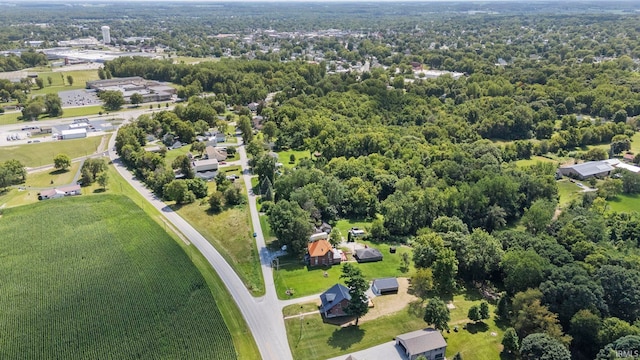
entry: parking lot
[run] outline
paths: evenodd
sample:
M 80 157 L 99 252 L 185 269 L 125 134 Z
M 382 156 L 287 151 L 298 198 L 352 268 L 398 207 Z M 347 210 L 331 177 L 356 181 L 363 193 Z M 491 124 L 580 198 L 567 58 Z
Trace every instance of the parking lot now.
M 62 91 L 58 93 L 61 99 L 63 107 L 76 106 L 98 105 L 103 104 L 97 96 L 97 92 L 94 90 L 79 89 L 81 90 L 76 90 Z

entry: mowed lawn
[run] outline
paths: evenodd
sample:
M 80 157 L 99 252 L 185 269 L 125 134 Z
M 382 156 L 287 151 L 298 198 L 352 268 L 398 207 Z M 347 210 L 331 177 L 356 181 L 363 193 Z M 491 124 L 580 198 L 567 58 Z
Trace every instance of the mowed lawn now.
M 0 280 L 2 284 L 0 295 L 0 358 L 44 359 L 54 357 L 68 359 L 121 359 L 156 358 L 177 359 L 235 359 L 236 355 L 230 333 L 204 279 L 178 244 L 129 199 L 123 196 L 101 195 L 58 199 L 4 210 L 0 222 L 0 251 L 4 259 L 0 264 Z
M 53 164 L 53 157 L 57 154 L 63 153 L 68 155 L 71 159 L 93 154 L 97 150 L 103 136 L 95 136 L 79 139 L 52 141 L 12 146 L 8 146 L 0 148 L 0 163 L 12 159 L 18 160 L 27 167 L 36 167 L 49 164 Z
M 518 160 L 515 162 L 517 167 L 524 167 L 534 165 L 539 162 L 543 162 L 544 163 L 548 162 L 557 165 L 558 161 L 544 157 L 540 156 L 533 156 L 529 159 L 524 159 Z
M 582 189 L 572 182 L 567 179 L 563 179 L 556 182 L 557 186 L 558 186 L 559 204 L 562 207 L 568 204 L 573 200 L 578 199 L 583 194 Z
M 611 210 L 618 212 L 640 212 L 640 196 L 637 194 L 628 195 L 624 194 L 620 194 L 613 199 L 608 201 L 609 206 Z
M 301 260 L 292 256 L 280 257 L 280 264 L 278 270 L 274 270 L 274 280 L 278 297 L 282 299 L 296 298 L 323 292 L 340 281 L 342 265 L 336 265 L 329 267 L 309 267 L 303 264 Z M 411 249 L 407 247 L 397 247 L 394 254 L 389 252 L 390 244 L 375 244 L 368 242 L 362 242 L 369 246 L 380 250 L 383 255 L 383 260 L 378 262 L 363 263 L 361 264 L 352 260 L 351 255 L 349 258 L 355 266 L 361 269 L 364 276 L 368 280 L 385 277 L 412 276 L 412 271 L 402 273 L 401 268 L 401 253 L 408 253 L 411 259 L 412 253 Z M 293 290 L 292 295 L 287 295 L 287 290 Z
M 199 200 L 191 204 L 176 207 L 176 212 L 185 219 L 217 249 L 238 274 L 249 290 L 256 296 L 264 295 L 265 290 L 257 247 L 253 235 L 253 230 L 249 214 L 249 209 L 247 204 L 227 208 L 219 214 L 210 213 L 208 203 L 205 198 L 204 202 Z M 210 182 L 209 195 L 215 188 L 215 183 Z M 243 196 L 247 196 L 243 185 Z
M 402 310 L 370 321 L 360 323 L 359 327 L 351 326 L 343 327 L 323 322 L 319 314 L 308 315 L 286 319 L 287 335 L 294 359 L 303 359 L 307 360 L 324 359 L 361 350 L 390 341 L 399 334 L 429 327 L 422 319 L 423 315 L 422 305 L 418 303 L 412 303 Z M 466 295 L 457 295 L 452 299 L 455 309 L 451 310 L 450 332 L 442 333 L 448 344 L 446 358 L 451 358 L 460 351 L 462 358 L 472 360 L 499 359 L 502 348 L 501 344 L 504 328 L 497 323 L 493 313 L 494 307 L 490 304 L 491 318 L 481 323 L 475 324 L 467 319 L 467 314 L 470 307 L 481 302 L 477 296 L 470 298 Z M 283 314 L 292 315 L 306 311 L 312 311 L 313 306 L 306 305 L 301 306 L 296 304 L 283 309 Z M 454 331 L 454 326 L 458 326 L 458 332 Z

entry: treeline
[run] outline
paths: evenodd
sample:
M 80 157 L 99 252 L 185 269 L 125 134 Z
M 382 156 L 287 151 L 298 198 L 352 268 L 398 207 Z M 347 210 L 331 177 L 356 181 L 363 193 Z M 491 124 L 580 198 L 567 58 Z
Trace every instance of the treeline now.
M 47 65 L 48 61 L 46 55 L 43 53 L 31 49 L 28 51 L 23 51 L 20 56 L 13 54 L 9 54 L 6 56 L 0 56 L 0 72 L 16 71 L 31 67 Z
M 325 69 L 322 65 L 302 62 L 283 63 L 262 61 L 222 60 L 218 62 L 205 62 L 195 65 L 173 64 L 171 60 L 155 60 L 139 57 L 122 57 L 105 63 L 106 70 L 116 77 L 139 76 L 149 79 L 172 82 L 186 87 L 195 83 L 204 91 L 219 94 L 227 104 L 240 105 L 245 105 L 251 102 L 263 101 L 268 93 L 277 91 L 287 88 L 303 88 L 320 80 L 325 75 Z

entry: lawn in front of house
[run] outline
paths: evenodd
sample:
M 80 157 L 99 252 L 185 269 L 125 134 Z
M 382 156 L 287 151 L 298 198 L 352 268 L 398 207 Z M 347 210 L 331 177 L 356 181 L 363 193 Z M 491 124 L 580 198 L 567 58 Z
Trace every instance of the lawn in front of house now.
M 274 280 L 278 297 L 284 299 L 301 297 L 323 292 L 340 281 L 342 265 L 336 265 L 329 267 L 309 267 L 302 263 L 302 259 L 289 255 L 280 258 L 279 270 L 274 270 Z M 383 253 L 383 261 L 364 263 L 358 263 L 352 260 L 352 256 L 348 257 L 356 267 L 360 268 L 365 278 L 370 281 L 377 278 L 405 276 L 411 276 L 413 270 L 404 273 L 400 270 L 402 253 L 408 253 L 411 259 L 412 253 L 410 247 L 396 247 L 396 253 L 392 254 L 389 252 L 390 244 L 375 244 L 368 242 L 361 242 L 378 249 Z M 287 295 L 287 290 L 292 290 L 292 295 Z
M 360 323 L 359 327 L 349 326 L 345 327 L 324 323 L 320 314 L 316 314 L 286 319 L 287 334 L 294 359 L 324 359 L 361 350 L 390 341 L 397 335 L 428 327 L 422 318 L 423 314 L 422 305 L 415 301 L 400 311 L 368 321 Z M 442 333 L 448 344 L 446 355 L 449 359 L 459 352 L 464 359 L 498 359 L 502 348 L 501 343 L 504 329 L 495 319 L 494 306 L 490 304 L 491 319 L 475 324 L 467 318 L 469 307 L 480 304 L 480 297 L 476 291 L 472 290 L 466 293 L 454 296 L 452 304 L 456 307 L 451 310 L 450 332 Z M 283 314 L 292 315 L 312 311 L 312 303 L 289 306 L 283 309 Z M 458 326 L 458 332 L 454 331 L 454 326 Z

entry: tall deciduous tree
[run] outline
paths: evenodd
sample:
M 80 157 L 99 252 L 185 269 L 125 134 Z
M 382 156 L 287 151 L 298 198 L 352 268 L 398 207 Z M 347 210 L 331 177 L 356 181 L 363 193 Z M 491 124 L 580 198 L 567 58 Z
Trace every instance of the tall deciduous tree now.
M 351 297 L 348 304 L 344 309 L 345 313 L 356 318 L 355 326 L 358 326 L 359 318 L 363 316 L 368 312 L 369 306 L 369 299 L 365 293 L 369 286 L 369 284 L 363 276 L 361 270 L 351 263 L 345 263 L 342 268 L 342 273 L 340 277 L 342 280 L 343 278 L 346 285 L 349 289 L 349 293 Z
M 312 230 L 309 214 L 305 211 L 294 201 L 280 200 L 268 211 L 268 218 L 269 224 L 274 234 L 283 245 L 287 245 L 295 255 L 303 255 L 306 250 L 306 245 Z
M 115 91 L 109 90 L 100 92 L 99 97 L 104 103 L 103 107 L 108 111 L 113 111 L 121 109 L 121 108 L 124 103 L 124 99 L 123 94 L 119 91 Z
M 130 96 L 130 101 L 132 105 L 136 105 L 141 104 L 144 100 L 144 99 L 142 95 L 138 93 L 135 93 Z
M 435 329 L 442 330 L 448 330 L 449 328 L 448 322 L 450 321 L 450 313 L 444 301 L 443 301 L 438 298 L 432 298 L 427 302 L 423 319 L 427 324 L 433 325 Z
M 567 348 L 562 343 L 546 334 L 542 333 L 537 333 L 526 336 L 523 340 L 520 349 L 520 355 L 523 360 L 571 360 L 571 355 Z
M 69 167 L 71 166 L 71 161 L 70 157 L 66 154 L 61 153 L 61 154 L 56 155 L 53 160 L 54 160 L 54 168 L 63 170 L 64 171 Z

